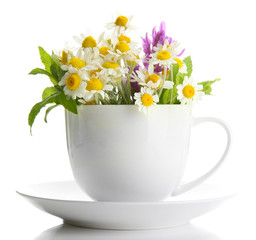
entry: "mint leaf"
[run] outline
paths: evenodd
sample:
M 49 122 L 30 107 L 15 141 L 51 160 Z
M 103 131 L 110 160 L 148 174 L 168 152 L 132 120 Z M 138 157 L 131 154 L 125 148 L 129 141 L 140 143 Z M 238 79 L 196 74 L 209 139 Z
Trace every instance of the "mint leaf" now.
M 54 74 L 51 70 L 52 63 L 53 61 L 51 57 L 43 48 L 39 46 L 39 51 L 41 60 L 45 67 L 46 72 L 48 72 L 52 75 L 55 77 L 53 77 L 49 76 L 50 79 L 53 84 L 56 85 L 58 81 L 57 82 L 58 77 L 59 76 L 55 75 L 55 71 Z
M 39 48 L 40 57 L 43 64 L 44 64 L 45 68 L 46 71 L 50 72 L 51 63 L 52 61 L 51 57 L 43 48 L 39 46 L 38 48 Z
M 192 73 L 193 68 L 192 63 L 191 57 L 189 56 L 187 57 L 182 61 L 186 64 L 187 68 L 187 76 L 190 77 Z
M 77 111 L 77 106 L 76 101 L 71 98 L 67 98 L 67 97 L 62 91 L 56 98 L 56 103 L 60 104 L 64 106 L 64 108 L 73 113 L 75 114 L 79 113 Z
M 53 77 L 53 75 L 45 70 L 40 68 L 36 68 L 32 70 L 29 74 L 34 75 L 38 74 L 42 74 L 46 75 L 50 77 Z
M 53 103 L 54 102 L 56 97 L 61 93 L 59 92 L 49 96 L 42 101 L 38 103 L 35 104 L 32 108 L 29 114 L 28 119 L 28 124 L 30 127 L 30 132 L 32 136 L 32 126 L 36 117 L 40 111 L 45 105 L 49 103 Z
M 58 104 L 51 106 L 48 108 L 47 109 L 45 113 L 44 121 L 47 123 L 47 117 L 50 111 L 56 107 L 60 105 Z
M 217 79 L 210 81 L 206 81 L 198 83 L 199 85 L 200 83 L 203 87 L 203 90 L 202 91 L 207 95 L 211 95 L 212 89 L 211 85 L 217 81 L 218 81 L 222 80 L 218 78 Z
M 163 91 L 160 97 L 159 102 L 161 104 L 166 104 L 170 101 L 171 97 L 171 91 L 173 90 L 169 89 L 163 89 Z
M 174 64 L 172 67 L 173 71 L 173 79 L 174 85 L 176 82 L 176 77 L 178 73 L 179 69 L 179 65 L 178 64 Z M 170 74 L 171 76 L 171 71 Z M 170 78 L 171 80 L 171 77 Z
M 59 66 L 60 68 L 61 65 L 57 55 L 56 54 L 55 55 L 53 51 L 51 56 L 52 62 L 53 62 Z
M 48 97 L 53 94 L 58 92 L 58 90 L 54 87 L 49 87 L 45 88 L 42 94 L 42 100 L 46 99 Z

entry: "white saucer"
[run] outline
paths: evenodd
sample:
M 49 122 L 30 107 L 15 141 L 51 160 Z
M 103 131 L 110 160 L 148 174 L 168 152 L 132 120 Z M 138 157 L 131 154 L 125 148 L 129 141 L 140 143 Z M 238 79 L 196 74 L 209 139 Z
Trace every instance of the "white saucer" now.
M 84 227 L 106 229 L 151 229 L 175 227 L 187 224 L 190 220 L 218 207 L 235 194 L 228 192 L 223 188 L 207 184 L 203 184 L 187 193 L 176 197 L 172 197 L 164 201 L 158 202 L 147 202 L 143 203 L 129 202 L 100 202 L 92 200 L 82 192 L 75 182 L 69 181 L 67 182 L 56 182 L 32 185 L 27 187 L 18 189 L 17 192 L 24 197 L 31 203 L 38 208 L 46 212 L 63 219 L 65 223 L 77 226 Z

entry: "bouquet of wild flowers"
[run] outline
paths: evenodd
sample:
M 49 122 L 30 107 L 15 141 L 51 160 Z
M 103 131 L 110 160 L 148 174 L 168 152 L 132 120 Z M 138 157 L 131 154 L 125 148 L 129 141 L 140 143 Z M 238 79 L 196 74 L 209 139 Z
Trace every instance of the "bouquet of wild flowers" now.
M 62 104 L 67 110 L 77 114 L 77 105 L 99 104 L 103 105 L 108 104 L 133 104 L 138 105 L 138 110 L 147 113 L 157 104 L 190 104 L 199 99 L 206 94 L 211 95 L 211 86 L 217 79 L 212 81 L 198 82 L 191 77 L 192 69 L 192 62 L 190 57 L 182 58 L 185 49 L 179 49 L 179 42 L 166 35 L 165 25 L 162 21 L 158 32 L 154 27 L 151 38 L 146 34 L 145 38 L 142 38 L 143 56 L 139 55 L 141 50 L 137 45 L 129 36 L 127 32 L 134 28 L 130 23 L 131 19 L 124 16 L 118 16 L 113 22 L 106 24 L 106 28 L 112 32 L 103 32 L 97 40 L 93 37 L 82 34 L 74 39 L 80 44 L 77 48 L 71 48 L 67 46 L 59 52 L 54 52 L 50 55 L 41 47 L 39 47 L 40 56 L 45 69 L 37 68 L 32 70 L 29 74 L 46 74 L 54 85 L 43 90 L 42 101 L 34 105 L 29 115 L 28 124 L 32 127 L 35 118 L 42 108 L 48 104 L 52 104 L 47 108 L 45 115 L 45 122 L 49 111 Z

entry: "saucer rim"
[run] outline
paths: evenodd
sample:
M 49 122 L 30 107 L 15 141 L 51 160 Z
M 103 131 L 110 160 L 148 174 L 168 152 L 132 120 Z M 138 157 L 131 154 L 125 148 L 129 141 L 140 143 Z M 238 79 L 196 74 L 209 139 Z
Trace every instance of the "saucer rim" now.
M 33 195 L 26 193 L 25 193 L 24 189 L 33 186 L 44 184 L 65 183 L 63 182 L 70 183 L 75 183 L 75 181 L 55 181 L 51 182 L 46 182 L 42 183 L 30 184 L 26 186 L 20 187 L 17 188 L 16 193 L 24 197 L 48 201 L 65 202 L 73 203 L 92 204 L 98 204 L 119 205 L 151 205 L 171 205 L 194 203 L 203 203 L 207 202 L 216 201 L 227 200 L 227 199 L 235 197 L 238 193 L 230 192 L 224 195 L 226 196 L 207 198 L 209 199 L 202 199 L 182 200 L 178 200 L 170 201 L 171 196 L 169 197 L 165 200 L 160 201 L 156 201 L 130 202 L 123 201 L 125 202 L 117 201 L 99 201 L 92 199 L 90 200 L 92 201 L 84 200 L 72 200 L 56 198 L 42 197 Z M 218 187 L 222 187 L 217 185 L 207 183 L 202 183 L 205 185 Z

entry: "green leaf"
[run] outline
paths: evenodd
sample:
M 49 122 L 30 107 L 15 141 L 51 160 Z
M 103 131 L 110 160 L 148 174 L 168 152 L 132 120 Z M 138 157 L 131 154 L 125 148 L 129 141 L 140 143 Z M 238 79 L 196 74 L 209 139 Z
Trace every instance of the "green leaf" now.
M 176 75 L 175 84 L 176 85 L 182 84 L 186 75 L 187 74 L 182 73 L 179 73 Z
M 61 65 L 57 55 L 52 52 L 52 53 L 51 57 L 52 61 L 53 62 L 59 66 L 60 68 Z
M 46 104 L 54 102 L 55 98 L 61 93 L 59 92 L 49 96 L 42 101 L 40 102 L 35 104 L 32 108 L 29 114 L 28 119 L 28 123 L 30 127 L 30 132 L 32 136 L 32 126 L 36 117 L 40 111 Z
M 73 113 L 75 114 L 79 113 L 77 111 L 77 106 L 76 101 L 71 98 L 67 98 L 67 97 L 62 91 L 56 98 L 56 103 L 60 104 L 64 106 L 64 108 Z
M 175 85 L 176 81 L 176 77 L 178 73 L 179 69 L 179 65 L 178 64 L 174 64 L 173 67 L 173 81 Z
M 162 92 L 161 96 L 160 97 L 159 103 L 162 104 L 166 104 L 170 102 L 171 98 L 171 91 L 173 90 L 169 89 L 164 89 Z
M 57 82 L 58 77 L 59 76 L 55 75 L 55 71 L 54 74 L 51 69 L 52 63 L 53 61 L 51 57 L 43 48 L 39 46 L 39 51 L 41 60 L 45 67 L 45 70 L 50 73 L 50 74 L 54 76 L 54 77 L 49 76 L 50 79 L 53 84 L 56 85 L 58 81 Z
M 45 88 L 42 94 L 42 100 L 43 100 L 50 96 L 51 95 L 56 93 L 59 92 L 55 87 L 49 87 Z
M 202 91 L 207 95 L 211 95 L 212 89 L 211 85 L 217 81 L 218 81 L 222 80 L 218 78 L 217 79 L 210 81 L 206 81 L 198 83 L 201 84 L 203 86 L 203 90 Z
M 52 61 L 51 57 L 43 48 L 39 46 L 38 49 L 39 47 L 39 51 L 42 63 L 44 64 L 45 68 L 46 71 L 50 72 L 50 69 Z
M 47 109 L 45 113 L 44 121 L 47 123 L 47 117 L 50 111 L 56 107 L 60 105 L 58 104 L 54 104 L 56 105 L 51 106 L 48 108 Z
M 192 73 L 193 68 L 192 63 L 191 57 L 189 56 L 187 57 L 182 61 L 186 64 L 187 68 L 187 76 L 190 77 Z
M 42 74 L 46 75 L 50 77 L 53 77 L 53 75 L 45 70 L 40 68 L 36 68 L 32 70 L 29 74 L 35 75 L 38 74 Z

